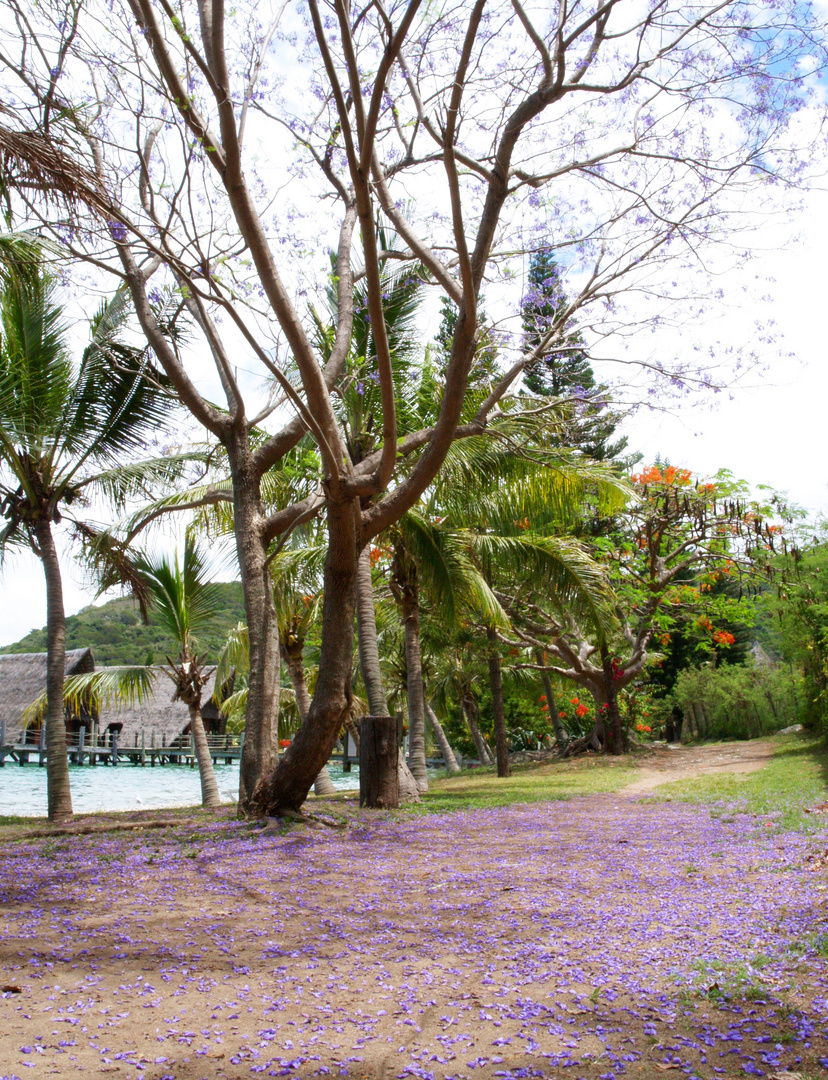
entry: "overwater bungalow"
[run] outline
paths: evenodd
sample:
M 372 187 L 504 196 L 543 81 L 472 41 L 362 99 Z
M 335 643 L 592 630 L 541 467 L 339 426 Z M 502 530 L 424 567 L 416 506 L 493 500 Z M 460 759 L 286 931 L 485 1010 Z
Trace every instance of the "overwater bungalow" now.
M 145 745 L 163 746 L 180 745 L 189 736 L 190 718 L 188 706 L 179 700 L 172 700 L 176 688 L 163 667 L 154 668 L 155 677 L 150 693 L 140 702 L 128 707 L 108 705 L 100 709 L 99 728 L 102 734 L 118 732 L 118 747 L 127 748 L 141 745 L 142 733 Z M 203 689 L 202 716 L 207 733 L 211 735 L 224 735 L 226 722 L 213 698 L 215 690 L 215 669 Z
M 47 654 L 43 653 L 0 654 L 0 731 L 5 730 L 5 744 L 19 745 L 24 743 L 38 745 L 41 722 L 38 717 L 27 717 L 27 710 L 46 692 Z M 66 677 L 95 671 L 95 663 L 91 648 L 70 650 L 66 651 L 65 672 Z M 67 741 L 71 741 L 82 725 L 89 725 L 91 718 L 83 711 L 66 710 Z

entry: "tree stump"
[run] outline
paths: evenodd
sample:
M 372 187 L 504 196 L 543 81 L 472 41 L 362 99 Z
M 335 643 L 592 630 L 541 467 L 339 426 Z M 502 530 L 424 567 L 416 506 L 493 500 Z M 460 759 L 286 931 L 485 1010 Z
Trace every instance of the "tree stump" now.
M 366 716 L 361 720 L 359 751 L 360 781 L 360 805 L 371 808 L 390 809 L 399 807 L 398 750 L 398 722 L 395 716 Z

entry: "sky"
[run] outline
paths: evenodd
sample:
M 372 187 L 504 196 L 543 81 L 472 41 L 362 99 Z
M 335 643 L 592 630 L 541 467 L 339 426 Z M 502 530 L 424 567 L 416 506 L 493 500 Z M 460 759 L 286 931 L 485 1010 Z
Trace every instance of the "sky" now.
M 754 485 L 765 484 L 787 493 L 793 502 L 816 513 L 828 514 L 828 332 L 826 300 L 828 235 L 828 190 L 810 192 L 805 209 L 790 229 L 774 232 L 774 245 L 758 259 L 750 271 L 772 275 L 772 313 L 782 334 L 777 355 L 771 354 L 767 369 L 750 375 L 743 386 L 732 389 L 732 396 L 723 393 L 667 413 L 638 413 L 625 424 L 631 447 L 643 453 L 647 462 L 659 455 L 675 465 L 708 475 L 723 467 Z

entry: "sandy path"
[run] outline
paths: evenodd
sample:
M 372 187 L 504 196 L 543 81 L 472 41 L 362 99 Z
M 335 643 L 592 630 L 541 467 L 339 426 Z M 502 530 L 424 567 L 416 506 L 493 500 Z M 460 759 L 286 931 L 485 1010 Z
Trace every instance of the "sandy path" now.
M 773 753 L 773 745 L 767 741 L 756 740 L 748 742 L 741 742 L 692 747 L 676 746 L 659 748 L 652 751 L 643 764 L 640 778 L 617 793 L 629 796 L 648 792 L 664 784 L 714 773 L 739 773 L 746 774 L 758 771 L 767 765 Z

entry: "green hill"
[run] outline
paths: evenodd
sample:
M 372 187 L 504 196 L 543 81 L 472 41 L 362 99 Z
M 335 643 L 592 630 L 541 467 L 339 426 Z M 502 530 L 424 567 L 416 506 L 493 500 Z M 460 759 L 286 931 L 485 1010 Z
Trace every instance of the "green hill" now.
M 174 657 L 177 650 L 172 640 L 159 626 L 151 612 L 148 626 L 143 623 L 136 603 L 130 599 L 118 598 L 100 606 L 90 606 L 66 619 L 66 648 L 92 648 L 97 666 L 136 665 L 165 662 L 168 655 Z M 215 662 L 229 630 L 239 622 L 245 622 L 242 589 L 240 582 L 214 583 L 210 588 L 218 594 L 221 613 L 199 638 L 200 650 L 207 653 L 210 662 Z M 47 645 L 46 628 L 32 631 L 16 643 L 0 648 L 0 653 L 45 652 Z

